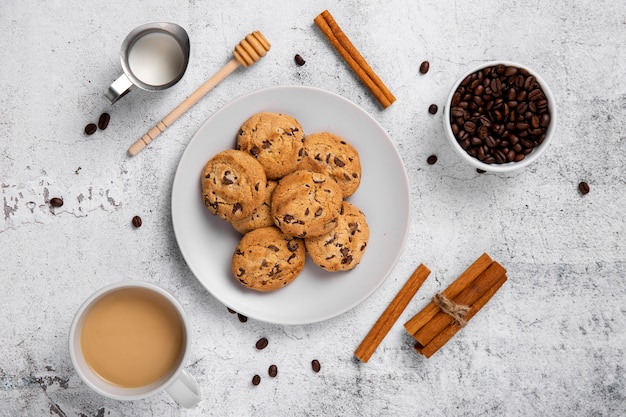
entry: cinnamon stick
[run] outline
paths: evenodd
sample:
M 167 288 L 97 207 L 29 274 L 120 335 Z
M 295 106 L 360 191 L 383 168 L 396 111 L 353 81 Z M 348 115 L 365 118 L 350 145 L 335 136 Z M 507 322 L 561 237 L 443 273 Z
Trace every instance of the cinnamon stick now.
M 505 275 L 506 271 L 500 264 L 494 261 L 490 264 L 488 268 L 483 272 L 454 298 L 454 302 L 457 304 L 470 306 L 483 296 L 491 287 Z M 449 315 L 444 312 L 438 312 L 430 321 L 414 334 L 414 337 L 421 346 L 425 346 L 447 327 L 453 323 L 454 319 Z
M 456 323 L 453 323 L 447 327 L 425 346 L 420 345 L 419 342 L 415 344 L 415 349 L 420 353 L 429 358 L 448 342 L 462 327 Z M 465 318 L 468 322 L 479 311 L 484 307 L 500 288 L 508 278 L 504 275 L 475 302 L 470 308 Z
M 341 56 L 375 97 L 384 108 L 389 107 L 396 99 L 387 87 L 378 76 L 345 34 L 336 22 L 328 10 L 325 10 L 315 18 L 314 22 L 326 37 L 334 48 Z
M 430 273 L 430 269 L 421 263 L 409 278 L 376 322 L 370 331 L 355 351 L 355 356 L 363 362 L 367 362 L 371 357 L 381 342 L 397 320 L 417 291 L 424 282 Z
M 451 284 L 442 293 L 442 295 L 452 300 L 465 288 L 481 274 L 493 261 L 488 254 L 484 253 L 473 263 Z M 411 335 L 415 334 L 439 312 L 440 308 L 431 301 L 428 305 L 407 322 L 403 325 Z

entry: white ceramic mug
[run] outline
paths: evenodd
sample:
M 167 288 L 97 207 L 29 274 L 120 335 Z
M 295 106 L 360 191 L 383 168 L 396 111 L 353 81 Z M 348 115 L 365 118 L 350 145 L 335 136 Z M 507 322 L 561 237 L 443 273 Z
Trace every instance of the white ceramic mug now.
M 105 287 L 97 291 L 86 300 L 79 309 L 72 323 L 69 338 L 69 348 L 72 361 L 78 375 L 90 388 L 102 395 L 118 400 L 134 400 L 143 399 L 166 390 L 174 400 L 184 407 L 189 408 L 194 407 L 201 399 L 199 390 L 195 382 L 183 368 L 189 353 L 190 345 L 190 336 L 187 319 L 181 305 L 171 294 L 157 286 L 146 282 L 138 281 L 122 281 Z M 81 342 L 81 335 L 86 316 L 98 301 L 114 293 L 130 289 L 147 290 L 153 294 L 160 297 L 175 310 L 179 317 L 182 328 L 183 339 L 181 351 L 172 367 L 159 379 L 144 386 L 130 388 L 117 385 L 110 382 L 98 375 L 86 361 Z

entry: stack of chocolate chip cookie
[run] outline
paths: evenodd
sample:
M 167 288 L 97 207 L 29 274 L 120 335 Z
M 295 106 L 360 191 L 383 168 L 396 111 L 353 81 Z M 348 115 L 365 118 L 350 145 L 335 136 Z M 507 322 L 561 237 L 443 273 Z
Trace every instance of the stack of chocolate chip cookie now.
M 300 123 L 290 115 L 261 111 L 244 122 L 237 135 L 237 149 L 223 150 L 208 161 L 203 170 L 201 180 L 204 203 L 209 211 L 227 221 L 243 235 L 233 254 L 232 271 L 234 277 L 247 287 L 259 291 L 272 291 L 283 287 L 293 281 L 304 268 L 307 253 L 315 264 L 328 271 L 345 271 L 353 269 L 360 261 L 369 240 L 369 230 L 364 213 L 345 199 L 356 191 L 361 182 L 361 166 L 357 150 L 342 137 L 328 132 L 322 132 L 306 135 Z

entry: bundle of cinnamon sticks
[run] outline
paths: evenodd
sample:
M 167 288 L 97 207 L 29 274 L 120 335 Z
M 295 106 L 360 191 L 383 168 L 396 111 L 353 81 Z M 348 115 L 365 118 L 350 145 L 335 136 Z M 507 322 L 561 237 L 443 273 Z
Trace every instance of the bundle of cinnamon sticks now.
M 430 303 L 405 324 L 405 328 L 416 340 L 415 349 L 428 358 L 442 347 L 481 309 L 485 306 L 507 279 L 505 268 L 497 262 L 492 260 L 488 254 L 484 253 L 450 285 L 442 292 L 435 295 Z M 355 356 L 363 362 L 367 362 L 431 272 L 425 265 L 420 264 L 381 315 L 355 352 Z
M 415 350 L 428 358 L 442 347 L 485 305 L 504 283 L 507 279 L 505 268 L 497 262 L 492 260 L 486 253 L 481 256 L 451 284 L 441 293 L 436 295 L 430 303 L 405 324 L 405 329 L 416 339 Z

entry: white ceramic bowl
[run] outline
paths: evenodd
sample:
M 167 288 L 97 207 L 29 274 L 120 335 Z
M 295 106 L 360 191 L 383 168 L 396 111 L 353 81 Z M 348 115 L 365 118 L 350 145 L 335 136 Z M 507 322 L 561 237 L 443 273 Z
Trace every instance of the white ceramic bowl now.
M 553 139 L 555 133 L 557 122 L 557 116 L 555 100 L 549 87 L 539 75 L 539 74 L 527 66 L 518 63 L 506 61 L 491 61 L 472 68 L 460 76 L 454 84 L 451 89 L 445 105 L 443 119 L 444 129 L 451 145 L 459 156 L 465 161 L 476 168 L 489 172 L 509 172 L 517 170 L 527 166 L 537 160 L 545 151 Z M 547 129 L 545 138 L 541 144 L 536 147 L 520 161 L 516 162 L 496 163 L 488 164 L 469 154 L 458 142 L 452 130 L 450 119 L 451 104 L 456 91 L 466 77 L 485 68 L 499 65 L 500 64 L 525 69 L 529 74 L 534 76 L 545 95 L 548 102 L 548 108 L 550 115 L 550 123 Z

